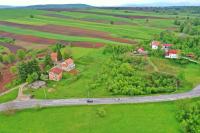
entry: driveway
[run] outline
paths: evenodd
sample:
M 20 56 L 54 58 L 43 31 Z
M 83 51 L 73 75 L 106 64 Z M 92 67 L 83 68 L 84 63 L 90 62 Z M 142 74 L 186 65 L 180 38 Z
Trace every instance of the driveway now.
M 94 102 L 87 103 L 88 98 L 70 99 L 65 99 L 47 100 L 38 100 L 34 99 L 26 101 L 17 101 L 17 100 L 6 103 L 0 104 L 0 111 L 4 111 L 10 109 L 21 109 L 38 107 L 50 107 L 63 106 L 82 105 L 91 105 L 110 104 L 118 104 L 137 103 L 145 103 L 156 102 L 173 101 L 182 99 L 191 98 L 200 97 L 200 85 L 192 90 L 191 91 L 177 94 L 156 95 L 150 96 L 140 96 L 130 97 L 112 98 L 89 98 Z

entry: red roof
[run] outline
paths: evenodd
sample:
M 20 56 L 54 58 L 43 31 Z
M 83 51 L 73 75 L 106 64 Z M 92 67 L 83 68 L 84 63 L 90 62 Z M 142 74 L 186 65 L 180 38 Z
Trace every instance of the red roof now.
M 53 53 L 51 53 L 51 59 L 53 60 L 57 60 L 57 53 L 55 52 Z
M 62 69 L 58 68 L 59 67 L 55 67 L 51 69 L 50 72 L 58 74 L 62 73 Z
M 179 52 L 176 50 L 168 50 L 170 51 L 166 52 L 167 55 L 172 54 L 177 54 Z
M 162 45 L 166 47 L 170 47 L 174 44 L 164 44 Z
M 160 44 L 160 42 L 158 41 L 152 41 L 151 45 L 159 46 Z
M 144 51 L 144 48 L 139 48 L 138 51 Z
M 65 63 L 69 65 L 69 64 L 73 64 L 74 63 L 73 59 L 69 58 L 70 59 L 65 60 Z

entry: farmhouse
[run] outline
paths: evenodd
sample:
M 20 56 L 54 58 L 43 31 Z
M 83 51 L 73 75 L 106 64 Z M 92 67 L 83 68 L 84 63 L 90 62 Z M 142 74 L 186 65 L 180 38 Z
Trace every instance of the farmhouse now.
M 147 50 L 146 52 L 144 48 L 139 48 L 137 51 L 137 53 L 143 55 L 147 55 L 148 54 Z
M 179 58 L 178 53 L 178 51 L 176 50 L 170 50 L 165 53 L 165 58 L 168 58 L 175 59 Z
M 160 42 L 158 41 L 152 41 L 150 45 L 151 45 L 152 49 L 158 49 L 160 45 Z
M 172 45 L 173 47 L 173 44 L 163 44 L 162 46 L 162 50 L 163 48 L 166 52 L 167 51 L 169 50 Z
M 58 81 L 62 79 L 62 74 L 63 70 L 57 67 L 52 68 L 49 72 L 49 80 L 51 80 Z
M 61 69 L 68 72 L 74 69 L 75 69 L 75 65 L 73 59 L 70 58 L 66 60 L 59 65 L 61 65 Z
M 51 53 L 51 59 L 53 62 L 57 62 L 58 61 L 57 57 L 57 53 L 55 52 L 53 53 Z

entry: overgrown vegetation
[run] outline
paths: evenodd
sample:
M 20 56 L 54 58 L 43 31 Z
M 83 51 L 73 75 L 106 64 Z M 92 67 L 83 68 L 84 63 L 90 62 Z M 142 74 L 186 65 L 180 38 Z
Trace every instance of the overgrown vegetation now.
M 95 88 L 99 86 L 104 85 L 112 94 L 119 95 L 141 95 L 148 94 L 161 93 L 172 92 L 176 90 L 177 90 L 180 85 L 179 79 L 172 75 L 166 74 L 167 73 L 154 72 L 149 74 L 145 73 L 145 66 L 148 65 L 147 60 L 143 57 L 134 56 L 130 54 L 127 53 L 127 51 L 132 51 L 126 47 L 120 46 L 107 46 L 109 47 L 105 48 L 105 53 L 110 52 L 112 55 L 111 59 L 107 62 L 105 64 L 103 67 L 101 72 L 100 72 L 95 84 L 91 87 Z
M 185 133 L 199 133 L 200 131 L 200 102 L 191 103 L 190 101 L 190 103 L 186 102 L 183 102 L 179 104 L 179 111 L 177 115 L 178 120 L 180 121 L 181 125 L 183 128 Z

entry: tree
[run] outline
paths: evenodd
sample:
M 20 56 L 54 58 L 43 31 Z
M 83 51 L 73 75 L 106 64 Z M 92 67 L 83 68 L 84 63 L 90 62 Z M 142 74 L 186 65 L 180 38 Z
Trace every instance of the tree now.
M 10 57 L 7 55 L 3 55 L 3 63 L 8 64 L 6 63 L 11 63 Z
M 11 53 L 11 54 L 8 55 L 10 59 L 9 59 L 12 64 L 16 59 L 15 55 Z
M 13 66 L 10 68 L 10 72 L 16 74 L 17 72 L 17 67 L 15 66 Z
M 33 16 L 31 13 L 30 18 L 34 18 L 34 14 Z
M 26 54 L 24 50 L 20 49 L 18 50 L 17 51 L 17 57 L 21 60 L 23 60 L 24 59 Z
M 62 49 L 61 54 L 62 52 L 62 56 L 64 59 L 71 58 L 72 57 L 72 53 L 71 48 L 67 47 L 66 47 Z
M 26 81 L 26 80 L 29 74 L 30 75 L 33 73 L 37 73 L 40 77 L 40 68 L 38 63 L 37 60 L 33 59 L 35 60 L 30 61 L 26 63 L 23 62 L 18 65 L 17 70 L 18 68 L 18 73 L 19 77 L 21 80 L 22 81 Z
M 110 24 L 113 25 L 114 23 L 114 21 L 110 21 Z
M 39 76 L 36 72 L 33 73 L 28 75 L 26 81 L 26 82 L 31 83 L 37 80 L 38 80 Z
M 4 56 L 0 55 L 0 62 L 3 62 L 3 57 Z
M 45 69 L 46 67 L 47 66 L 51 66 L 49 67 L 53 66 L 53 62 L 50 56 L 51 55 L 46 55 L 45 57 L 44 64 Z
M 57 55 L 58 61 L 62 60 L 62 55 L 60 49 L 57 49 Z

